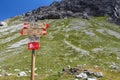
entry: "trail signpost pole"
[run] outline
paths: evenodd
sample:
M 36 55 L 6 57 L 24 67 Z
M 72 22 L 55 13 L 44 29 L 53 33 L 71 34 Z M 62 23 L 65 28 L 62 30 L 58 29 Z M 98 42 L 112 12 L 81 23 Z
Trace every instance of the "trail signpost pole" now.
M 35 53 L 36 55 L 35 50 L 38 50 L 40 46 L 39 44 L 40 36 L 42 36 L 46 35 L 46 29 L 50 26 L 46 23 L 47 24 L 43 23 L 39 24 L 34 22 L 28 23 L 29 22 L 24 23 L 23 28 L 20 32 L 22 34 L 20 35 L 24 35 L 28 36 L 30 42 L 28 42 L 28 49 L 33 51 L 32 52 L 31 59 L 32 57 L 31 62 L 31 79 L 29 80 L 35 80 L 34 74 L 35 76 L 35 70 L 34 72 L 35 68 Z
M 32 63 L 31 67 L 32 65 L 31 70 L 31 80 L 32 80 L 36 79 L 34 78 L 35 70 L 34 72 L 35 66 L 35 50 L 32 50 L 32 54 L 31 65 Z

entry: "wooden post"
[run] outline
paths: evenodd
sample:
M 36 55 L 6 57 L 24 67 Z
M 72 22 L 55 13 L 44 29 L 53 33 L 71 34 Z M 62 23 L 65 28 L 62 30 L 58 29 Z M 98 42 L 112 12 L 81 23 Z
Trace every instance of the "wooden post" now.
M 31 80 L 36 80 L 34 78 L 35 70 L 34 72 L 35 66 L 35 50 L 32 50 L 32 56 L 31 65 L 32 63 L 31 68 Z

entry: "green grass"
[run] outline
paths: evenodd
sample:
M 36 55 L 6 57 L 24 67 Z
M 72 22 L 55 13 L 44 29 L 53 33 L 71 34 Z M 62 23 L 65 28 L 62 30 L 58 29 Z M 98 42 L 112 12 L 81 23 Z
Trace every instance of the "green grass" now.
M 62 70 L 62 68 L 63 68 L 69 65 L 73 67 L 77 65 L 79 65 L 83 66 L 83 69 L 87 69 L 99 72 L 103 72 L 104 76 L 105 77 L 98 79 L 101 80 L 109 80 L 113 79 L 116 80 L 120 80 L 120 76 L 119 72 L 108 67 L 114 62 L 120 65 L 120 61 L 116 59 L 118 55 L 116 50 L 111 50 L 112 47 L 112 49 L 116 48 L 119 49 L 120 43 L 119 39 L 107 34 L 103 35 L 95 30 L 100 28 L 103 29 L 105 28 L 118 32 L 120 31 L 116 28 L 118 27 L 113 28 L 112 26 L 119 26 L 114 24 L 111 24 L 105 21 L 105 17 L 100 17 L 96 18 L 92 18 L 91 20 L 87 20 L 76 18 L 63 19 L 53 20 L 44 20 L 45 22 L 49 22 L 50 26 L 51 27 L 47 29 L 48 32 L 47 36 L 42 36 L 40 42 L 40 49 L 36 51 L 36 66 L 37 70 L 35 71 L 38 75 L 34 78 L 37 80 L 74 80 L 75 76 L 68 74 L 63 75 L 62 78 L 58 77 L 58 72 Z M 30 72 L 27 72 L 30 70 L 31 58 L 31 51 L 27 50 L 27 45 L 23 45 L 20 50 L 15 49 L 13 51 L 6 53 L 0 55 L 0 58 L 4 58 L 0 63 L 1 69 L 5 69 L 4 70 L 9 73 L 16 74 L 19 72 L 15 72 L 14 69 L 19 69 L 22 71 L 26 71 L 28 76 L 27 77 L 23 77 L 11 76 L 0 77 L 0 80 L 29 80 L 30 78 Z M 65 44 L 64 40 L 68 41 L 70 43 L 78 48 L 85 49 L 83 50 L 89 51 L 89 55 L 83 55 L 72 48 L 72 47 Z M 0 44 L 1 51 L 5 51 L 8 46 L 25 38 L 26 37 L 21 36 L 16 39 L 13 40 L 8 43 L 4 44 Z M 96 36 L 90 36 L 83 32 L 83 30 L 88 30 L 86 31 L 92 30 L 95 35 Z M 104 51 L 92 52 L 92 49 L 97 48 L 99 48 L 102 47 Z M 89 23 L 82 26 L 79 22 L 82 22 Z M 80 26 L 80 28 L 76 30 L 73 28 L 76 26 Z M 17 30 L 16 32 L 8 35 L 8 37 L 12 35 L 17 33 Z M 19 50 L 22 52 L 18 54 L 15 54 L 15 52 L 19 52 Z M 99 25 L 101 22 L 104 26 Z M 99 67 L 95 68 L 96 64 Z M 7 36 L 3 37 L 2 38 L 2 39 L 7 37 Z
M 7 25 L 11 26 L 17 24 L 21 23 L 22 16 L 17 16 L 13 17 L 7 20 Z

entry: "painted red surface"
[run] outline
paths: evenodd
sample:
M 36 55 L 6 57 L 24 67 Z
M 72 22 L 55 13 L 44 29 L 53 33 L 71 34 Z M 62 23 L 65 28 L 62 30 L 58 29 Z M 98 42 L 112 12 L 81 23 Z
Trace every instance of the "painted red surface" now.
M 46 23 L 46 29 L 50 26 L 48 25 L 50 24 Z
M 31 50 L 38 50 L 40 46 L 39 43 L 40 42 L 29 42 L 28 45 L 28 49 Z
M 42 32 L 43 35 L 45 36 L 47 33 L 46 29 L 43 29 Z

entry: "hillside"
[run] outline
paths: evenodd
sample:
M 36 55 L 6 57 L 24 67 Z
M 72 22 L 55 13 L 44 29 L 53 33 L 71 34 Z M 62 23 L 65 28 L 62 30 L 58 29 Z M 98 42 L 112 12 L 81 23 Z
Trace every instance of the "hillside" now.
M 103 17 L 94 17 L 89 20 L 78 18 L 58 19 L 42 20 L 38 22 L 48 22 L 50 25 L 47 36 L 42 36 L 40 42 L 40 46 L 41 44 L 40 50 L 36 50 L 36 80 L 74 80 L 76 76 L 69 74 L 64 74 L 60 77 L 58 77 L 58 72 L 63 70 L 62 69 L 68 66 L 74 67 L 78 65 L 83 69 L 87 69 L 93 71 L 101 72 L 103 73 L 103 77 L 97 79 L 100 80 L 120 80 L 120 49 L 119 51 L 120 45 L 120 26 L 106 22 L 105 19 L 107 18 Z M 21 36 L 19 32 L 22 28 L 23 24 L 22 23 L 11 26 L 4 26 L 0 27 L 0 80 L 29 80 L 30 76 L 31 53 L 31 51 L 27 50 L 27 37 L 25 36 Z M 21 71 L 22 71 L 26 72 L 27 76 L 25 77 L 20 77 L 16 75 Z M 83 79 L 78 79 L 81 80 Z

